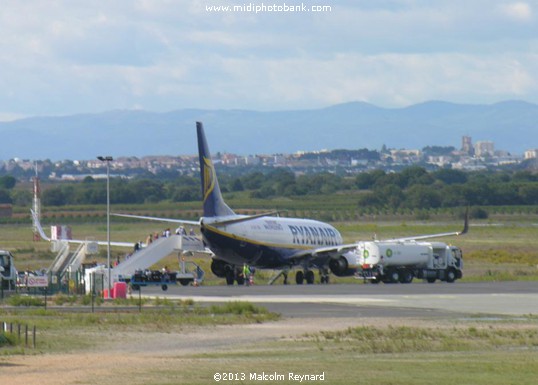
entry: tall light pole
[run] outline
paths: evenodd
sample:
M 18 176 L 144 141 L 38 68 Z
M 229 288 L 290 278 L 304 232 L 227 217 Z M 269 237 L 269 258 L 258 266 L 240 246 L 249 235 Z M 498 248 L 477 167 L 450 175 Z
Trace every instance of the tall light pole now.
M 110 179 L 109 166 L 111 161 L 113 161 L 112 156 L 98 156 L 97 159 L 101 161 L 106 162 L 107 174 L 107 260 L 108 282 L 108 298 L 112 297 L 111 296 L 111 278 L 110 257 L 111 253 L 110 252 Z

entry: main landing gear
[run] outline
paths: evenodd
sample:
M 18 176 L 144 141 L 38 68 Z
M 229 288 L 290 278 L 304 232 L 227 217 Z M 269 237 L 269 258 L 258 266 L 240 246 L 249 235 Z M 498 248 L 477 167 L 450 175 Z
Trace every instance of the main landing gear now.
M 237 285 L 241 285 L 240 286 L 245 284 L 245 278 L 239 268 L 232 268 L 232 269 L 228 269 L 226 272 L 226 281 L 227 285 L 231 286 L 234 285 L 234 282 L 237 282 Z
M 301 270 L 296 272 L 295 281 L 296 279 L 296 284 L 301 285 L 306 281 L 307 284 L 314 284 L 315 279 L 315 275 L 313 271 L 309 269 Z M 329 273 L 328 269 L 319 269 L 320 279 L 321 284 L 329 284 Z
M 319 271 L 321 284 L 329 284 L 329 279 L 330 273 L 328 268 L 321 268 Z
M 242 267 L 235 266 L 218 259 L 213 259 L 211 266 L 212 273 L 221 278 L 225 278 L 227 285 L 233 285 L 236 283 L 239 285 L 244 285 L 245 281 Z M 295 280 L 296 284 L 301 285 L 305 283 L 307 284 L 315 284 L 315 272 L 307 267 L 302 268 L 304 269 L 296 271 Z M 282 276 L 284 285 L 288 285 L 288 277 L 291 267 L 291 266 L 281 271 L 268 282 L 271 286 L 278 278 Z M 319 268 L 320 284 L 329 284 L 329 279 L 330 271 L 328 267 Z
M 311 270 L 306 270 L 304 271 L 300 270 L 296 272 L 296 275 L 295 279 L 297 284 L 299 285 L 303 284 L 306 279 L 306 284 L 313 284 L 314 282 L 314 272 Z

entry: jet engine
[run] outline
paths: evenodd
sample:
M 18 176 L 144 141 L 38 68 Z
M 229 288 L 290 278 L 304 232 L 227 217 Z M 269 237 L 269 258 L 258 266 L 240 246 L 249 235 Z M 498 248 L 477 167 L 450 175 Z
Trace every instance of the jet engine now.
M 230 270 L 231 266 L 229 264 L 222 260 L 218 259 L 212 259 L 211 266 L 211 270 L 214 275 L 220 278 L 225 278 L 226 276 L 227 271 Z
M 340 277 L 353 275 L 357 270 L 357 255 L 353 252 L 348 252 L 336 258 L 332 258 L 329 262 L 329 268 L 333 274 Z

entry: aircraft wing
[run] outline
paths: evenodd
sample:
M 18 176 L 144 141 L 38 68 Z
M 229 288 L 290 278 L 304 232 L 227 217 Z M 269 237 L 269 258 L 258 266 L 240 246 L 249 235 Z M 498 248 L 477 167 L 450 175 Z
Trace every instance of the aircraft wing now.
M 276 210 L 278 211 L 266 212 L 264 213 L 247 216 L 234 217 L 230 219 L 227 219 L 219 221 L 209 223 L 213 226 L 224 226 L 237 223 L 245 222 L 259 218 L 264 217 L 270 217 L 278 214 L 283 211 Z
M 211 222 L 211 226 L 223 226 L 237 223 L 244 222 L 263 217 L 271 216 L 279 214 L 282 211 L 273 211 L 254 215 L 246 216 L 236 217 L 229 219 L 219 221 Z M 201 226 L 200 221 L 193 221 L 177 219 L 166 218 L 156 217 L 142 216 L 127 214 L 112 213 L 113 216 L 132 218 L 165 222 L 177 223 L 182 224 L 190 225 Z
M 36 213 L 31 209 L 31 213 L 33 220 L 34 224 L 40 235 L 42 239 L 51 242 L 52 240 L 46 235 L 38 218 Z M 107 241 L 80 240 L 73 239 L 65 239 L 64 241 L 71 243 L 78 244 L 90 242 L 94 242 L 100 245 L 108 245 Z M 112 242 L 111 240 L 110 244 L 111 246 L 130 247 L 134 247 L 135 243 L 131 242 Z
M 465 234 L 466 232 L 461 231 L 459 232 L 453 232 L 443 233 L 424 235 L 400 238 L 388 239 L 382 241 L 401 241 L 399 242 L 411 241 L 422 240 L 427 239 L 444 237 L 451 236 L 457 236 Z
M 113 213 L 110 215 L 121 217 L 133 218 L 140 219 L 156 221 L 162 222 L 166 222 L 184 224 L 194 226 L 200 226 L 200 222 L 198 221 L 193 221 L 177 219 L 168 218 L 156 217 L 144 216 L 125 214 Z
M 299 264 L 307 259 L 320 258 L 337 258 L 350 251 L 354 250 L 358 247 L 359 243 L 353 243 L 349 244 L 346 244 L 334 246 L 303 250 L 299 251 L 291 256 L 290 259 L 295 264 Z M 385 241 L 400 241 L 400 242 L 421 240 L 451 236 L 458 236 L 466 234 L 468 231 L 469 226 L 468 221 L 468 208 L 465 215 L 464 226 L 461 231 L 430 234 L 390 239 L 383 240 Z
M 99 245 L 108 245 L 108 241 L 87 240 L 66 239 L 62 240 L 65 241 L 69 243 L 78 244 L 92 242 L 92 243 L 96 243 Z M 133 242 L 123 242 L 111 241 L 110 244 L 111 246 L 126 247 L 134 247 L 135 243 Z
M 303 261 L 313 258 L 336 258 L 344 254 L 349 251 L 353 250 L 357 248 L 358 244 L 354 243 L 350 244 L 341 245 L 311 249 L 301 250 L 294 254 L 289 257 L 291 261 L 295 264 L 299 264 Z
M 451 236 L 458 236 L 463 235 L 467 233 L 469 228 L 469 209 L 467 209 L 465 214 L 464 225 L 463 230 L 456 232 L 450 232 L 433 234 L 425 235 L 421 235 L 409 237 L 389 239 L 383 241 L 399 241 L 403 242 L 407 241 L 411 241 L 427 239 L 444 237 Z

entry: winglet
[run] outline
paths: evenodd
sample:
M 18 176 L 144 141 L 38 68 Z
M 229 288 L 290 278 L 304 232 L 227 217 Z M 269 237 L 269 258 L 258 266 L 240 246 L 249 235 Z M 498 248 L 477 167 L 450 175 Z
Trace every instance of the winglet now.
M 469 207 L 468 205 L 466 211 L 465 209 L 465 214 L 463 222 L 463 230 L 462 230 L 456 235 L 463 235 L 468 233 L 469 231 Z
M 464 226 L 463 230 L 457 235 L 463 235 L 467 233 L 469 229 L 469 206 L 467 206 L 467 207 L 464 218 Z

